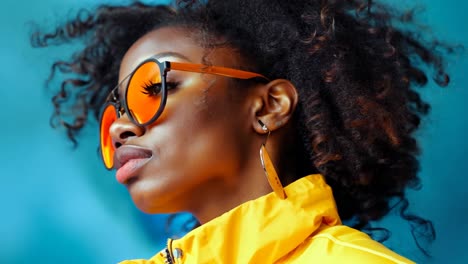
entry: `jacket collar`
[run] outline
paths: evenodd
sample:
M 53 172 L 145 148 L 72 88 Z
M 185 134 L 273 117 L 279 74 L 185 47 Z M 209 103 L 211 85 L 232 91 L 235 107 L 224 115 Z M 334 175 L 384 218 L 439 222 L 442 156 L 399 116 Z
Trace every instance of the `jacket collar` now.
M 318 174 L 305 176 L 284 188 L 288 198 L 284 200 L 279 199 L 273 192 L 254 200 L 245 203 L 218 217 L 190 232 L 180 239 L 170 241 L 171 250 L 180 248 L 187 263 L 224 263 L 227 259 L 231 263 L 273 263 L 290 252 L 316 231 L 323 223 L 330 226 L 341 224 L 331 189 L 325 182 L 322 176 Z

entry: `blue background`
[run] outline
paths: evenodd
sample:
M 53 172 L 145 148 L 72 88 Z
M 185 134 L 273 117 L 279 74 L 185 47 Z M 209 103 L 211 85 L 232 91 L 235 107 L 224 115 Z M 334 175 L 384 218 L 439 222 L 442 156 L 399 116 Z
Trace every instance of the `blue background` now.
M 68 56 L 72 47 L 56 47 L 45 49 L 30 48 L 29 39 L 33 21 L 50 28 L 75 13 L 81 7 L 92 7 L 103 1 L 80 0 L 61 0 L 23 1 L 3 0 L 0 9 L 0 93 L 2 114 L 0 134 L 1 146 L 0 157 L 1 201 L 0 234 L 0 263 L 113 263 L 130 258 L 149 258 L 162 247 L 168 234 L 165 225 L 166 216 L 150 216 L 142 214 L 133 205 L 124 187 L 117 184 L 112 173 L 105 171 L 100 163 L 96 150 L 98 144 L 95 122 L 84 131 L 80 147 L 73 151 L 62 130 L 54 130 L 49 127 L 49 117 L 53 109 L 49 102 L 51 93 L 42 87 L 54 60 Z M 410 190 L 411 210 L 433 221 L 437 229 L 437 239 L 432 247 L 433 259 L 424 258 L 412 241 L 407 223 L 393 213 L 378 225 L 392 229 L 393 235 L 386 244 L 398 252 L 422 263 L 468 263 L 466 248 L 468 244 L 468 226 L 466 217 L 468 213 L 467 184 L 468 153 L 467 146 L 468 115 L 465 101 L 468 97 L 468 77 L 467 73 L 468 63 L 466 53 L 462 56 L 455 57 L 449 64 L 452 82 L 449 88 L 438 88 L 433 83 L 421 90 L 425 99 L 432 103 L 432 112 L 422 125 L 422 129 L 418 134 L 423 149 L 421 176 L 423 180 L 423 189 L 417 192 Z M 414 3 L 426 7 L 426 11 L 419 16 L 420 20 L 433 28 L 433 34 L 439 38 L 468 46 L 467 17 L 468 4 L 453 0 L 422 0 Z

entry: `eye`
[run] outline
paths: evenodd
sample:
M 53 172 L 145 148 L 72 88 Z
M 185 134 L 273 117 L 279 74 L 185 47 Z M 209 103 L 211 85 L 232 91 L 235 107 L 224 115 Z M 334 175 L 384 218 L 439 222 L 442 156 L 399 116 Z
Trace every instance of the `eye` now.
M 158 95 L 161 91 L 162 87 L 162 84 L 160 83 L 153 83 L 149 81 L 143 84 L 142 87 L 144 91 L 141 92 L 143 93 L 152 96 L 154 96 Z
M 144 83 L 142 88 L 145 90 L 141 92 L 145 94 L 146 94 L 150 96 L 156 96 L 160 94 L 162 89 L 162 85 L 161 83 L 157 83 L 148 82 Z M 179 84 L 175 82 L 166 82 L 166 88 L 169 90 L 177 88 L 177 87 Z

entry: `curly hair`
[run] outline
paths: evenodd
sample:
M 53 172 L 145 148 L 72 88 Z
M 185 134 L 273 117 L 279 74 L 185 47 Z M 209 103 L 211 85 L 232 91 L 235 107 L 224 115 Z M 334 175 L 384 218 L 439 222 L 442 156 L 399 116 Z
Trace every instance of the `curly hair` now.
M 387 229 L 371 228 L 370 222 L 381 219 L 397 206 L 402 218 L 410 222 L 417 246 L 427 255 L 427 250 L 420 245 L 419 237 L 431 241 L 436 238 L 432 222 L 407 212 L 406 188 L 420 188 L 418 155 L 419 151 L 414 132 L 419 128 L 422 116 L 428 113 L 429 105 L 422 100 L 416 88 L 428 84 L 430 71 L 436 83 L 443 87 L 448 84 L 449 78 L 444 69 L 444 53 L 454 52 L 452 48 L 436 40 L 427 40 L 420 36 L 411 10 L 403 12 L 370 0 L 325 0 L 319 1 L 291 0 L 177 1 L 174 7 L 156 6 L 135 2 L 127 6 L 101 6 L 93 11 L 80 11 L 76 17 L 50 33 L 35 32 L 32 37 L 33 46 L 56 45 L 75 40 L 84 41 L 85 49 L 76 52 L 71 59 L 54 62 L 49 82 L 57 72 L 69 74 L 52 100 L 55 108 L 51 124 L 65 127 L 69 137 L 75 143 L 79 132 L 85 125 L 90 111 L 97 118 L 106 96 L 118 80 L 118 67 L 125 52 L 137 39 L 157 27 L 175 25 L 196 29 L 200 34 L 199 42 L 207 48 L 215 48 L 221 45 L 233 47 L 252 63 L 251 68 L 271 79 L 282 78 L 290 80 L 296 87 L 299 94 L 299 103 L 295 115 L 296 126 L 306 158 L 302 164 L 302 171 L 317 171 L 324 175 L 334 194 L 340 216 L 344 221 L 349 220 L 353 227 L 367 232 L 384 231 L 383 241 L 389 237 Z

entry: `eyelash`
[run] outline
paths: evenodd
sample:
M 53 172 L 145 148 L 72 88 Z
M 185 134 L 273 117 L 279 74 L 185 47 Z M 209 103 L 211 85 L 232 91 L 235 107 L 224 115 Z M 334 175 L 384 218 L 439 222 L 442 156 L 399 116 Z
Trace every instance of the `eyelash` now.
M 162 88 L 161 85 L 161 83 L 154 83 L 150 81 L 147 82 L 145 82 L 142 87 L 145 90 L 141 92 L 143 93 L 151 96 L 155 96 L 159 94 Z M 180 83 L 172 82 L 166 82 L 167 88 L 167 90 L 171 90 L 177 88 L 179 84 Z

